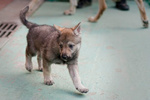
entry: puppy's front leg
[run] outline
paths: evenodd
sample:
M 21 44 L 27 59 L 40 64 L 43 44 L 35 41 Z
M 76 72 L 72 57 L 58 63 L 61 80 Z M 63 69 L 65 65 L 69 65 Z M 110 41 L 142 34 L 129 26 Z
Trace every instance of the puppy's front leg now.
M 37 58 L 38 66 L 38 70 L 41 71 L 42 71 L 42 61 L 41 52 L 38 52 Z
M 31 72 L 33 68 L 32 63 L 32 56 L 30 52 L 28 51 L 30 51 L 28 45 L 26 48 L 26 61 L 25 65 L 26 71 L 27 69 L 30 73 Z
M 78 65 L 68 65 L 68 69 L 71 77 L 74 85 L 77 90 L 82 93 L 87 93 L 89 91 L 88 88 L 84 87 L 81 83 L 81 82 L 78 69 Z
M 51 74 L 50 76 L 51 72 L 50 74 L 51 70 L 51 66 L 49 65 L 51 65 L 47 60 L 43 59 L 43 71 L 44 79 L 44 83 L 47 85 L 53 85 L 54 83 L 54 81 L 52 79 Z

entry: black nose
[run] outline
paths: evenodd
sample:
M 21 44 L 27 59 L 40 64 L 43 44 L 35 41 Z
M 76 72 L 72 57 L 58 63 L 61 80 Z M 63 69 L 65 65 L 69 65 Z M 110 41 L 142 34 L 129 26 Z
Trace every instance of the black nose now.
M 66 54 L 62 54 L 62 58 L 65 60 L 67 60 L 67 58 L 68 58 Z

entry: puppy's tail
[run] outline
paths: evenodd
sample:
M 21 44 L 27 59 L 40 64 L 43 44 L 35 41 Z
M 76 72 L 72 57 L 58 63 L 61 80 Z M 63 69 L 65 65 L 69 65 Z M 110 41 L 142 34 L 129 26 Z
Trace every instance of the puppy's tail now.
M 20 19 L 23 24 L 28 28 L 29 28 L 34 25 L 35 25 L 35 24 L 26 20 L 26 13 L 28 12 L 29 8 L 29 6 L 25 7 L 22 11 L 21 9 L 20 15 Z

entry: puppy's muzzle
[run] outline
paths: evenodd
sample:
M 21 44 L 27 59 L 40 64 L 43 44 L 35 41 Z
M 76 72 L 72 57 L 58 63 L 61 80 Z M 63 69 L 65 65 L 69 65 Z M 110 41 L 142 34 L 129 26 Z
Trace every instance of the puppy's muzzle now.
M 69 57 L 65 54 L 62 54 L 61 58 L 65 61 L 67 61 Z

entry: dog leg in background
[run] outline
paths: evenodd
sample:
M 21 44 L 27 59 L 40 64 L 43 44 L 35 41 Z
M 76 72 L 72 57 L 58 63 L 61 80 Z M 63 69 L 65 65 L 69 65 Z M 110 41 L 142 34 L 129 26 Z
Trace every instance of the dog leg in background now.
M 87 93 L 89 90 L 81 84 L 81 82 L 79 74 L 78 65 L 68 65 L 68 69 L 71 77 L 74 85 L 77 90 L 82 93 Z
M 76 12 L 77 0 L 70 0 L 70 8 L 69 9 L 64 11 L 64 14 L 67 15 L 71 15 L 75 13 Z
M 99 10 L 96 16 L 95 17 L 91 17 L 88 19 L 90 23 L 91 22 L 98 22 L 96 21 L 100 18 L 107 7 L 105 0 L 99 0 Z
M 54 83 L 53 79 L 52 81 L 51 72 L 51 65 L 48 61 L 43 58 L 43 71 L 44 79 L 44 83 L 47 85 L 53 85 Z
M 41 52 L 38 52 L 37 58 L 38 66 L 38 70 L 41 71 L 42 71 L 42 61 Z
M 143 0 L 135 0 L 138 6 L 141 16 L 141 18 L 143 22 L 143 25 L 146 29 L 148 26 L 148 18 L 147 18 L 145 9 L 144 5 Z

